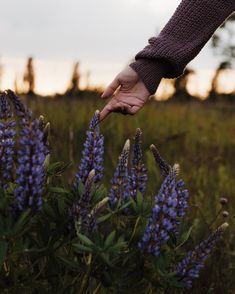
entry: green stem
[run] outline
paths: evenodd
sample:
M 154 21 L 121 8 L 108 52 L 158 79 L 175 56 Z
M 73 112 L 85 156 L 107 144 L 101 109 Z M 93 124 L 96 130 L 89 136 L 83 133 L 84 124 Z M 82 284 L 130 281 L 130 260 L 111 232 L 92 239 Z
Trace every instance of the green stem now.
M 80 289 L 80 293 L 86 293 L 86 289 L 88 285 L 89 277 L 91 270 L 92 254 L 93 253 L 90 253 L 86 262 L 86 263 L 88 267 L 85 275 L 83 279 L 82 280 L 82 284 Z
M 133 239 L 136 232 L 137 227 L 141 218 L 139 215 L 138 217 L 135 224 L 133 232 L 129 241 L 129 245 L 131 243 L 132 239 Z
M 93 292 L 92 294 L 97 294 L 100 288 L 101 284 L 101 281 Z

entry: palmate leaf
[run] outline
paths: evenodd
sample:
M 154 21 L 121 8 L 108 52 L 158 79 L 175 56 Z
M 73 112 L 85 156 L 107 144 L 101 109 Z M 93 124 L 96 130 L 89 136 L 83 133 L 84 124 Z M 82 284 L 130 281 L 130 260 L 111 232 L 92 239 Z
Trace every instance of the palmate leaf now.
M 26 209 L 28 210 L 22 212 L 15 224 L 11 233 L 14 235 L 19 234 L 24 228 L 28 223 L 30 226 L 30 221 L 32 217 L 32 211 L 30 209 Z
M 132 198 L 131 203 L 132 214 L 136 216 L 137 217 L 142 217 L 144 218 L 149 217 L 149 216 L 151 212 L 152 207 L 149 201 L 145 201 L 143 198 L 140 202 L 139 200 L 137 205 L 137 203 L 138 202 L 133 199 Z
M 109 250 L 111 252 L 116 252 L 116 251 L 118 252 L 126 248 L 127 248 L 128 243 L 124 241 L 116 241 L 118 242 L 114 244 Z
M 92 198 L 93 202 L 97 203 L 98 202 L 105 198 L 107 194 L 107 190 L 105 186 L 103 184 L 99 184 L 99 186 L 94 187 L 92 193 L 93 191 L 92 196 Z
M 47 168 L 47 175 L 50 176 L 58 176 L 62 174 L 71 164 L 69 163 L 65 164 L 67 163 L 61 162 L 57 162 L 52 164 Z

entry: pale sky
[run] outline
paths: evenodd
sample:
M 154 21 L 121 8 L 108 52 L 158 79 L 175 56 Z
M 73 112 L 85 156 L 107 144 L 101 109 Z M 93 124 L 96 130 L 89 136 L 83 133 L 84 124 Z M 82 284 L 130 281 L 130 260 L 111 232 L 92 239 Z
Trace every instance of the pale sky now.
M 0 21 L 0 38 L 1 42 L 0 49 L 1 62 L 4 68 L 2 84 L 4 88 L 12 88 L 16 75 L 20 84 L 27 56 L 31 55 L 35 58 L 36 78 L 36 90 L 42 94 L 50 94 L 54 92 L 64 92 L 71 74 L 73 61 L 80 61 L 82 75 L 91 70 L 91 85 L 107 85 L 124 66 L 146 45 L 149 38 L 157 33 L 163 27 L 181 0 L 49 0 L 1 0 Z M 194 88 L 202 80 L 206 88 L 205 73 L 211 73 L 218 63 L 212 55 L 210 47 L 206 46 L 201 53 L 192 63 L 192 67 L 201 70 L 201 74 L 195 82 Z

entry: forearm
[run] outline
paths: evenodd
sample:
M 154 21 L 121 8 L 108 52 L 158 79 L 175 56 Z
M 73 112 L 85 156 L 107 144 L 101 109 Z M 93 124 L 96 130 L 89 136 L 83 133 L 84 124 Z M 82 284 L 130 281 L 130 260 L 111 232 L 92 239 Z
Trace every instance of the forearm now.
M 235 9 L 235 0 L 183 0 L 167 24 L 157 37 L 154 37 L 149 40 L 149 45 L 146 47 L 136 55 L 136 61 L 130 65 L 138 74 L 145 84 L 151 94 L 155 93 L 157 85 L 154 82 L 156 75 L 162 74 L 162 77 L 170 78 L 174 78 L 182 74 L 185 67 L 200 51 L 216 30 Z

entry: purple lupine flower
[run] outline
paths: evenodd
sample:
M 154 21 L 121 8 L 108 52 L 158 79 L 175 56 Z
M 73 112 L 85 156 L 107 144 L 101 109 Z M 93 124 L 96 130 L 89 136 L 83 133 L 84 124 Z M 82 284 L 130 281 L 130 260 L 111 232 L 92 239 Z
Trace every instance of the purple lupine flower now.
M 16 125 L 15 121 L 9 120 L 12 116 L 12 114 L 9 102 L 6 93 L 1 93 L 0 96 L 0 118 L 3 122 L 0 122 L 0 163 L 1 161 L 0 170 L 0 184 L 3 188 L 7 188 L 8 186 L 8 182 L 12 180 L 12 172 L 14 161 L 13 157 L 14 151 L 15 140 L 14 139 L 16 132 L 14 129 Z
M 179 281 L 183 283 L 185 287 L 190 288 L 192 287 L 192 281 L 197 278 L 199 277 L 199 273 L 200 271 L 204 266 L 204 264 L 206 260 L 220 238 L 222 234 L 228 226 L 228 225 L 229 224 L 225 223 L 219 227 L 215 232 L 210 235 L 207 239 L 203 241 L 198 245 L 191 251 L 189 251 L 183 260 L 177 264 L 176 268 L 176 272 L 179 279 Z
M 16 132 L 14 129 L 16 125 L 15 121 L 7 121 L 9 122 L 0 123 L 0 163 L 1 161 L 0 170 L 0 184 L 3 188 L 7 188 L 10 181 L 12 181 L 12 173 L 14 162 L 14 157 L 13 159 L 15 142 L 14 138 L 16 134 Z
M 31 111 L 25 107 L 25 106 L 21 101 L 19 97 L 12 91 L 10 90 L 8 90 L 4 92 L 13 104 L 14 108 L 15 115 L 21 118 L 29 119 L 32 115 Z
M 147 170 L 145 166 L 142 161 L 143 153 L 142 155 L 141 140 L 142 131 L 138 128 L 135 135 L 134 140 L 134 144 L 132 158 L 132 165 L 130 173 L 131 194 L 131 195 L 135 200 L 137 193 L 137 191 L 139 191 L 143 194 L 144 194 L 146 190 L 147 174 Z
M 164 177 L 166 177 L 169 173 L 171 169 L 171 166 L 165 162 L 165 161 L 161 156 L 158 150 L 155 145 L 152 144 L 150 147 L 151 150 L 153 154 L 156 164 L 159 166 L 161 174 Z
M 20 134 L 18 156 L 18 165 L 16 171 L 16 183 L 18 184 L 14 192 L 18 210 L 21 211 L 28 208 L 31 208 L 36 211 L 41 209 L 42 205 L 42 193 L 44 188 L 45 174 L 44 166 L 45 156 L 45 146 L 43 142 L 43 133 L 39 127 L 39 122 L 40 121 L 36 120 L 30 123 L 28 120 L 22 119 L 21 123 L 22 127 Z
M 100 134 L 99 123 L 99 111 L 97 110 L 94 115 L 89 125 L 89 129 L 86 133 L 87 137 L 84 145 L 84 149 L 82 153 L 82 157 L 78 172 L 76 175 L 75 187 L 79 186 L 80 180 L 84 185 L 90 172 L 93 168 L 95 170 L 95 174 L 94 181 L 96 183 L 100 181 L 102 177 L 103 167 L 104 142 L 104 137 Z
M 7 98 L 7 96 L 5 92 L 1 93 L 0 94 L 0 119 L 6 120 L 11 117 L 12 117 L 12 114 L 9 101 Z
M 111 209 L 115 209 L 116 205 L 117 205 L 118 201 L 124 202 L 129 199 L 131 195 L 130 178 L 128 174 L 128 162 L 130 146 L 130 142 L 128 139 L 125 144 L 121 154 L 119 157 L 118 165 L 117 166 L 113 177 L 111 180 L 111 187 L 109 191 L 108 198 L 109 196 L 109 202 Z
M 91 208 L 91 195 L 92 183 L 94 182 L 95 176 L 95 170 L 93 169 L 89 174 L 88 176 L 85 184 L 84 191 L 82 194 L 80 199 L 74 203 L 71 209 L 69 209 L 69 231 L 72 232 L 76 229 L 78 233 L 79 232 L 85 234 L 89 234 L 93 232 L 96 228 L 97 226 L 95 218 Z
M 156 256 L 158 256 L 160 252 L 161 246 L 167 242 L 170 238 L 170 232 L 176 233 L 178 231 L 176 229 L 180 222 L 179 220 L 183 213 L 187 207 L 188 194 L 187 190 L 182 191 L 181 189 L 183 184 L 181 180 L 177 182 L 178 165 L 174 165 L 165 179 L 158 193 L 155 198 L 155 205 L 152 210 L 152 213 L 149 220 L 142 238 L 138 245 L 141 251 L 153 254 Z

